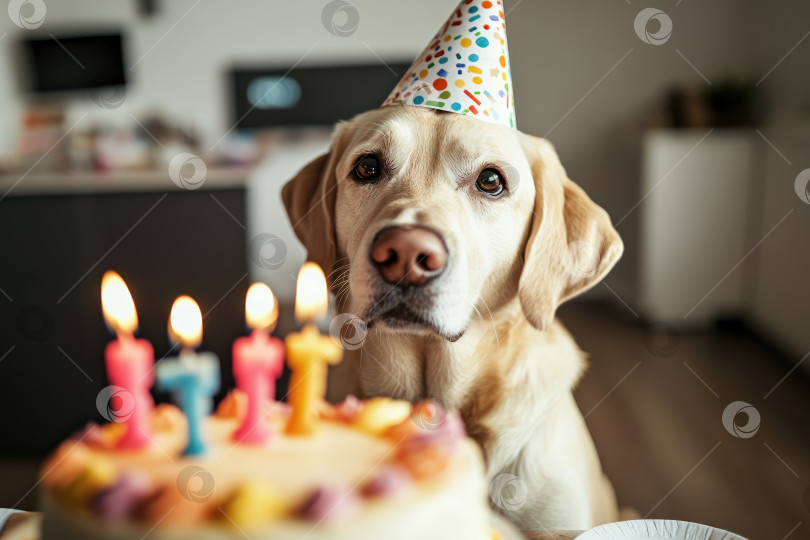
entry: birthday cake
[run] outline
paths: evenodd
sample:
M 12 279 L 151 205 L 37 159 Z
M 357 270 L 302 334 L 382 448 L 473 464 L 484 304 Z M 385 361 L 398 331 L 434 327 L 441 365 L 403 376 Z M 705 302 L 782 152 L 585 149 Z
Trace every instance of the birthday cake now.
M 243 444 L 233 440 L 247 409 L 246 395 L 235 389 L 205 421 L 203 430 L 210 446 L 204 455 L 191 457 L 183 453 L 188 441 L 186 418 L 177 407 L 165 403 L 150 411 L 151 442 L 145 449 L 123 450 L 117 445 L 127 426 L 123 423 L 93 424 L 63 442 L 44 464 L 41 473 L 41 501 L 44 515 L 42 540 L 139 540 L 147 536 L 152 540 L 301 539 L 337 539 L 489 538 L 489 516 L 480 450 L 465 434 L 460 418 L 428 401 L 415 405 L 385 398 L 360 401 L 352 397 L 334 407 L 323 402 L 318 409 L 319 423 L 315 432 L 307 436 L 288 435 L 284 429 L 291 412 L 286 404 L 267 400 L 262 420 L 272 436 L 263 444 Z

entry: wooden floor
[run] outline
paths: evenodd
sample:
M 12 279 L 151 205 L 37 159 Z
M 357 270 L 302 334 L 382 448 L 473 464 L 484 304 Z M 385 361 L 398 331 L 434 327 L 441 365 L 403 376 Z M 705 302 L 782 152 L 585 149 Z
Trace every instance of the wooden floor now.
M 562 306 L 559 315 L 583 350 L 590 353 L 590 366 L 575 395 L 594 438 L 606 473 L 612 479 L 621 505 L 635 508 L 642 516 L 700 522 L 732 531 L 751 539 L 810 539 L 810 383 L 801 368 L 784 377 L 802 358 L 785 358 L 745 332 L 681 333 L 667 327 L 643 325 L 625 308 L 588 303 Z M 725 429 L 722 419 L 724 409 L 734 401 L 744 401 L 760 412 L 760 427 L 751 438 L 736 438 Z M 746 425 L 746 414 L 737 415 L 737 425 Z
M 738 332 L 682 333 L 643 325 L 623 308 L 591 303 L 578 303 L 562 306 L 559 315 L 584 350 L 590 353 L 590 367 L 575 394 L 597 445 L 605 470 L 614 483 L 621 505 L 635 508 L 642 516 L 695 521 L 734 531 L 752 540 L 797 540 L 810 538 L 810 384 L 800 368 L 785 377 L 801 358 L 784 358 L 747 334 Z M 0 506 L 14 505 L 34 483 L 36 462 L 0 460 Z M 735 438 L 724 428 L 722 417 L 724 409 L 735 400 L 750 403 L 761 415 L 759 430 L 750 438 Z M 28 494 L 17 507 L 34 509 L 35 493 Z M 737 424 L 745 424 L 745 415 L 740 414 Z

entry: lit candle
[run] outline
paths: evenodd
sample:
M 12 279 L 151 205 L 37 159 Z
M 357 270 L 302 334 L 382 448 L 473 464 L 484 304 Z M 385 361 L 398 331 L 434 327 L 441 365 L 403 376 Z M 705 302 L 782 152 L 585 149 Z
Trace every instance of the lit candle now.
M 288 394 L 291 407 L 291 414 L 286 427 L 287 433 L 297 435 L 311 434 L 314 430 L 319 402 L 325 397 L 326 390 L 327 364 L 338 364 L 342 357 L 342 349 L 328 336 L 322 336 L 312 321 L 326 315 L 328 297 L 324 274 L 317 264 L 308 262 L 299 271 L 297 285 L 295 310 L 297 318 L 305 323 L 301 332 L 290 334 L 285 340 L 288 363 L 292 371 Z
M 211 397 L 219 389 L 219 363 L 216 356 L 211 352 L 195 353 L 194 349 L 200 344 L 202 337 L 202 315 L 196 302 L 188 296 L 181 296 L 176 299 L 172 307 L 169 324 L 169 332 L 170 340 L 181 345 L 180 357 L 164 360 L 157 365 L 157 377 L 158 389 L 162 391 L 172 391 L 175 395 L 175 399 L 187 417 L 188 427 L 188 443 L 185 455 L 199 455 L 205 453 L 207 449 L 202 435 L 202 421 L 211 409 Z
M 117 339 L 109 343 L 105 350 L 105 359 L 107 375 L 111 384 L 125 389 L 133 397 L 133 409 L 131 415 L 125 420 L 126 430 L 117 443 L 120 449 L 138 449 L 148 445 L 150 438 L 149 416 L 154 404 L 148 389 L 153 385 L 152 368 L 154 364 L 154 355 L 153 348 L 149 342 L 143 339 L 136 339 L 133 335 L 138 325 L 137 313 L 134 303 L 127 287 L 120 275 L 112 271 L 108 271 L 103 275 L 101 288 L 102 308 L 106 323 L 117 335 Z
M 263 411 L 265 399 L 275 399 L 275 380 L 282 374 L 284 357 L 284 346 L 281 340 L 270 336 L 270 332 L 274 329 L 278 318 L 278 305 L 272 292 L 268 286 L 262 283 L 254 283 L 248 290 L 246 298 L 246 321 L 248 326 L 253 329 L 250 336 L 237 338 L 233 346 L 233 369 L 237 387 L 247 395 L 247 411 L 242 423 L 234 434 L 234 439 L 241 442 L 259 444 L 267 441 L 270 433 L 263 423 Z

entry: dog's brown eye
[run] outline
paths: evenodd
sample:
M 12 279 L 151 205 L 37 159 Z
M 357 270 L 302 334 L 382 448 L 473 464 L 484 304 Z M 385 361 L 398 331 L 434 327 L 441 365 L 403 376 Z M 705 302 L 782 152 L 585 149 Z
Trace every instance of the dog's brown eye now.
M 380 174 L 380 165 L 376 156 L 372 155 L 365 155 L 357 163 L 354 170 L 354 173 L 359 180 L 364 181 L 368 181 L 376 179 Z
M 495 197 L 501 195 L 505 189 L 505 184 L 499 172 L 493 169 L 484 169 L 479 175 L 476 182 L 476 188 L 480 191 L 490 196 Z

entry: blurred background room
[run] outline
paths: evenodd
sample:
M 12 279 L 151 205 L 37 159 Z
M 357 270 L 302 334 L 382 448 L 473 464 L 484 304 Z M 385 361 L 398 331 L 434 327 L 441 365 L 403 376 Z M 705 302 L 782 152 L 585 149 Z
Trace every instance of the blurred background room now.
M 627 247 L 622 261 L 594 290 L 560 308 L 559 315 L 591 361 L 575 394 L 622 505 L 636 508 L 642 516 L 702 522 L 753 538 L 810 539 L 810 58 L 810 3 L 799 0 L 669 0 L 508 0 L 505 4 L 519 130 L 552 140 L 568 172 L 611 216 Z M 11 0 L 0 14 L 0 411 L 0 507 L 36 509 L 36 468 L 46 452 L 89 420 L 101 420 L 94 398 L 106 384 L 102 351 L 109 337 L 102 318 L 99 286 L 104 270 L 115 269 L 126 279 L 139 310 L 140 333 L 154 344 L 158 358 L 170 351 L 165 325 L 173 298 L 188 293 L 200 303 L 205 323 L 204 346 L 222 359 L 223 388 L 231 388 L 230 346 L 244 331 L 244 294 L 251 281 L 267 281 L 281 302 L 280 336 L 293 328 L 292 309 L 296 274 L 306 255 L 288 223 L 279 195 L 282 184 L 327 147 L 332 123 L 380 105 L 436 29 L 422 12 L 449 13 L 456 1 L 411 0 L 406 7 L 392 0 L 228 0 Z

